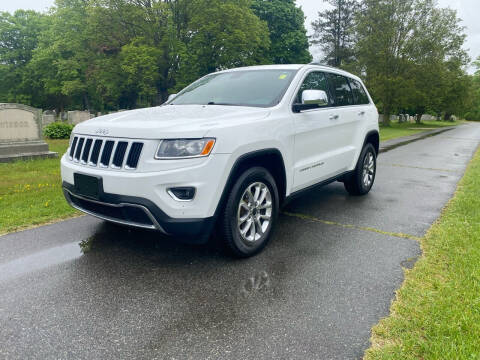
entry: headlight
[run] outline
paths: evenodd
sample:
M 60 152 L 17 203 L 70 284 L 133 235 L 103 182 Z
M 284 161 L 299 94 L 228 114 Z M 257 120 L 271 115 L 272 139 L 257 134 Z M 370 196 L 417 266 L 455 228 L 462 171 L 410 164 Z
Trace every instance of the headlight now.
M 187 158 L 208 156 L 211 152 L 215 143 L 215 139 L 211 138 L 204 138 L 200 139 L 176 139 L 162 140 L 155 155 L 155 159 L 170 159 Z

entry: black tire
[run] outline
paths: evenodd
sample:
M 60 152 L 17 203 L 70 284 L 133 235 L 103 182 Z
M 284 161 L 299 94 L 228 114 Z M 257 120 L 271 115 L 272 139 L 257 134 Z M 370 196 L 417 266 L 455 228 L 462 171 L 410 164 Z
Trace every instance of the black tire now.
M 345 188 L 348 193 L 355 196 L 366 195 L 371 189 L 375 180 L 377 164 L 376 161 L 376 153 L 375 149 L 372 144 L 368 143 L 364 147 L 359 157 L 355 170 L 349 175 L 345 178 L 344 183 Z M 365 175 L 364 170 L 368 171 L 368 181 L 364 181 L 364 177 Z M 369 165 L 371 159 L 373 162 L 373 172 L 371 171 Z M 369 169 L 364 169 L 366 165 Z
M 243 172 L 230 190 L 222 216 L 221 223 L 221 235 L 225 245 L 230 254 L 236 257 L 243 258 L 252 256 L 260 252 L 266 245 L 270 238 L 278 216 L 279 206 L 279 198 L 278 191 L 275 180 L 268 170 L 262 167 L 253 167 Z M 245 200 L 249 199 L 247 187 L 252 195 L 257 195 L 251 192 L 257 190 L 257 186 L 260 192 L 257 199 L 262 200 L 262 204 L 250 206 Z M 248 221 L 252 222 L 248 232 L 242 235 L 240 231 L 241 228 L 245 229 L 248 225 Z M 241 223 L 239 222 L 244 216 L 248 217 Z M 270 213 L 270 219 L 268 224 L 266 218 Z M 270 200 L 271 207 L 267 206 Z M 258 230 L 258 234 L 253 232 Z M 248 241 L 247 237 L 252 237 Z M 265 199 L 261 199 L 264 195 Z

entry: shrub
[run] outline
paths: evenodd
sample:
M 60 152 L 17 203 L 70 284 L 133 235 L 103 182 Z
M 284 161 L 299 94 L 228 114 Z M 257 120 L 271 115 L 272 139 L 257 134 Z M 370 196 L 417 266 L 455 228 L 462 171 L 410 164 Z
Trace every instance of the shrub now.
M 70 135 L 74 127 L 74 125 L 62 122 L 55 122 L 46 126 L 43 131 L 45 137 L 52 139 L 66 139 L 70 138 Z

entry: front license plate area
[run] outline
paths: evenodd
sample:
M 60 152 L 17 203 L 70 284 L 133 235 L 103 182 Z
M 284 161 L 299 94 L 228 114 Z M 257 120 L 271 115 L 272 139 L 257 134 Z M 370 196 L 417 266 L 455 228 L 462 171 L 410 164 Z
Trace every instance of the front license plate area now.
M 100 192 L 100 187 L 101 179 L 97 177 L 82 174 L 74 173 L 74 182 L 75 192 L 79 195 L 85 196 L 91 198 L 98 199 Z

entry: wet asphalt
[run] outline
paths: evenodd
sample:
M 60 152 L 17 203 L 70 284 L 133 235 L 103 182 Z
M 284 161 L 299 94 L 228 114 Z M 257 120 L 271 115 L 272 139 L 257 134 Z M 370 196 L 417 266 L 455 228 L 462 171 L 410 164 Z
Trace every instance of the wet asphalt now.
M 188 245 L 147 231 L 132 230 L 114 225 L 86 216 L 0 237 L 0 359 L 359 359 L 368 347 L 371 327 L 388 314 L 390 304 L 403 279 L 403 268 L 410 268 L 421 253 L 417 238 L 424 235 L 455 191 L 456 186 L 480 141 L 480 125 L 466 124 L 447 132 L 388 151 L 379 157 L 376 183 L 369 196 L 357 198 L 348 196 L 339 182 L 313 190 L 289 203 L 281 216 L 272 241 L 262 254 L 248 260 L 235 260 L 225 256 L 213 246 Z

